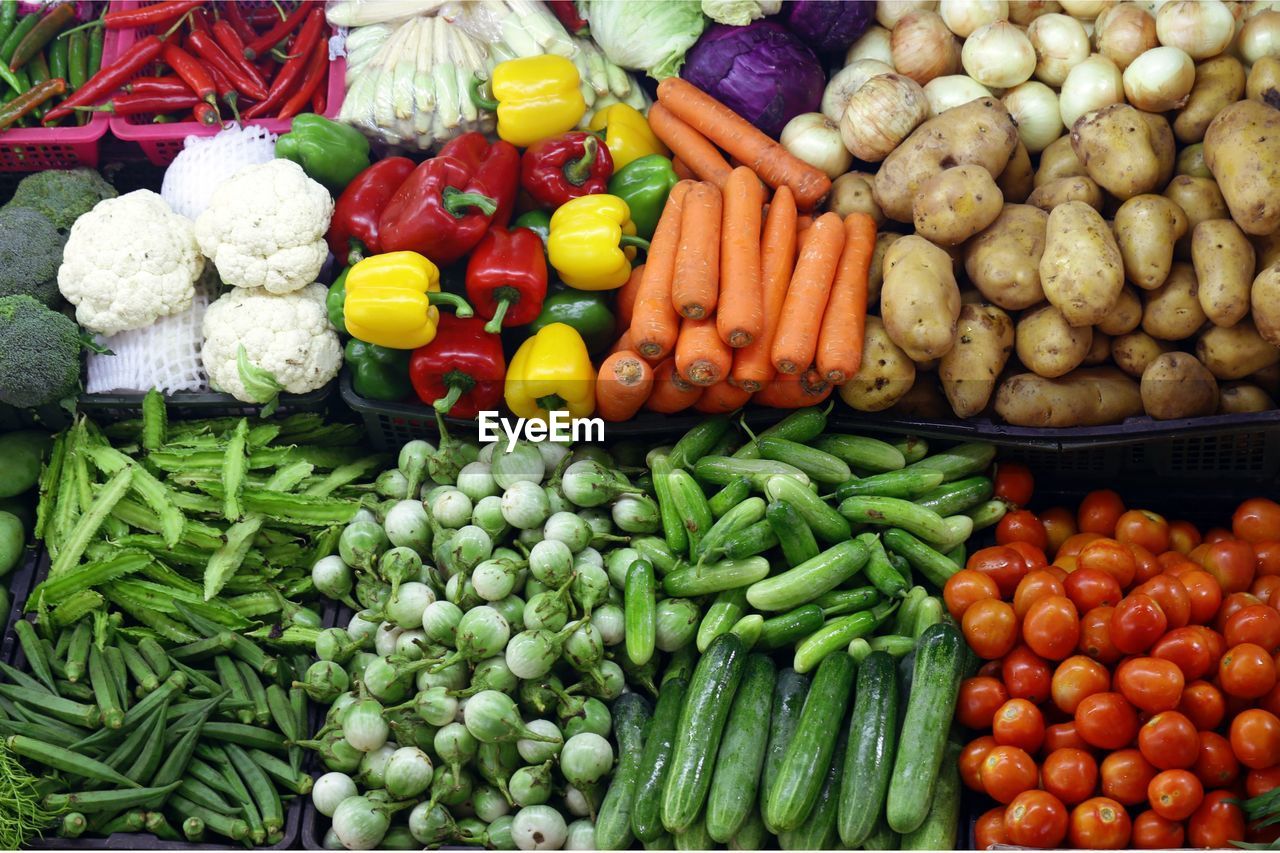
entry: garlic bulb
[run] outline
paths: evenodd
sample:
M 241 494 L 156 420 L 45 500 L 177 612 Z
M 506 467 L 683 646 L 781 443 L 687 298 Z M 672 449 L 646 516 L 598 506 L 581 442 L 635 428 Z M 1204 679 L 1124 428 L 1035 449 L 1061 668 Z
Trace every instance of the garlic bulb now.
M 1095 22 L 1095 35 L 1094 42 L 1098 52 L 1112 60 L 1123 70 L 1139 55 L 1159 45 L 1154 17 L 1138 5 L 1118 3 L 1104 11 Z
M 960 38 L 966 38 L 979 28 L 998 20 L 1007 20 L 1009 8 L 1007 0 L 940 0 L 938 11 L 943 20 L 951 31 Z
M 877 76 L 870 79 L 852 96 L 840 123 L 840 135 L 845 145 L 854 156 L 864 161 L 877 162 L 885 158 L 919 125 L 928 117 L 928 101 L 921 86 L 911 78 L 895 73 Z
M 1071 68 L 1088 58 L 1091 52 L 1090 41 L 1083 25 L 1077 19 L 1061 14 L 1047 14 L 1035 19 L 1027 29 L 1027 36 L 1034 49 L 1036 56 L 1035 77 L 1042 82 L 1055 87 L 1061 86 Z
M 1060 0 L 1063 10 L 1070 16 L 1086 21 L 1093 21 L 1107 6 L 1112 4 L 1115 0 Z
M 960 66 L 960 45 L 937 13 L 930 11 L 913 11 L 901 18 L 891 32 L 892 64 L 897 71 L 923 85 L 936 77 L 956 73 Z
M 930 106 L 930 117 L 934 117 L 948 109 L 982 97 L 989 97 L 992 92 L 966 75 L 950 75 L 933 79 L 923 87 Z
M 988 87 L 1005 88 L 1015 86 L 1029 79 L 1036 68 L 1036 52 L 1026 34 L 1016 26 L 1005 21 L 997 21 L 979 29 L 966 39 L 962 51 L 962 64 L 967 74 L 976 81 Z
M 1162 46 L 1146 51 L 1133 61 L 1123 73 L 1122 79 L 1127 102 L 1141 110 L 1148 112 L 1162 112 L 1183 107 L 1195 82 L 1196 71 L 1195 64 L 1185 52 L 1177 48 Z
M 795 157 L 822 171 L 833 179 L 845 173 L 852 164 L 852 155 L 843 142 L 839 126 L 822 113 L 802 113 L 791 119 L 784 127 L 779 138 L 780 144 Z
M 1017 126 L 1019 137 L 1029 153 L 1038 153 L 1063 134 L 1064 130 L 1057 93 L 1044 83 L 1032 80 L 1006 91 L 1002 100 Z
M 937 4 L 932 0 L 876 0 L 876 22 L 886 28 L 892 30 L 899 20 L 913 11 L 931 9 Z
M 821 102 L 821 112 L 833 122 L 838 123 L 852 95 L 871 77 L 886 73 L 893 73 L 894 69 L 889 65 L 878 60 L 862 59 L 851 63 L 832 76 L 824 91 Z
M 1280 11 L 1272 10 L 1266 10 L 1248 17 L 1239 33 L 1237 43 L 1240 55 L 1245 63 L 1251 65 L 1266 57 L 1280 57 Z
M 1156 14 L 1156 28 L 1158 39 L 1162 45 L 1180 48 L 1194 60 L 1205 59 L 1216 55 L 1227 48 L 1235 34 L 1235 19 L 1230 9 L 1220 0 L 1174 0 L 1161 5 Z
M 1071 70 L 1063 84 L 1059 96 L 1061 118 L 1066 128 L 1070 129 L 1078 118 L 1085 113 L 1125 100 L 1121 71 L 1111 60 L 1099 54 L 1094 54 Z
M 1055 0 L 1009 0 L 1008 6 L 1009 10 L 1008 19 L 1013 23 L 1024 27 L 1029 26 L 1031 22 L 1042 15 L 1061 12 L 1061 5 Z
M 860 38 L 851 45 L 846 54 L 845 59 L 846 66 L 863 59 L 873 59 L 891 66 L 892 60 L 892 52 L 890 44 L 890 31 L 878 25 L 871 25 Z

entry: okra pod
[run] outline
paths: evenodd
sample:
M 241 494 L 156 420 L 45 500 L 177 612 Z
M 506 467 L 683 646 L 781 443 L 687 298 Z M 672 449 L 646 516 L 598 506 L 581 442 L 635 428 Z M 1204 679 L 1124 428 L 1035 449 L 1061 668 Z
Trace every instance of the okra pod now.
M 49 660 L 32 624 L 24 619 L 19 619 L 11 626 L 26 657 L 30 670 L 48 689 L 56 694 L 57 690 L 54 686 L 54 677 Z
M 39 690 L 8 684 L 0 684 L 0 695 L 26 706 L 30 706 L 60 721 L 88 729 L 95 729 L 103 722 L 98 708 L 94 705 L 84 704 L 56 696 L 44 689 Z
M 43 802 L 45 808 L 53 810 L 72 809 L 81 813 L 94 813 L 111 812 L 134 808 L 158 796 L 162 796 L 178 788 L 178 783 L 172 783 L 163 787 L 131 788 L 81 792 L 70 794 L 55 793 L 46 795 Z
M 135 782 L 101 762 L 67 749 L 19 735 L 7 737 L 5 742 L 10 751 L 49 767 L 80 778 L 103 782 L 107 782 L 131 788 L 141 787 Z
M 271 721 L 271 713 L 265 689 L 258 674 L 246 663 L 241 660 L 236 663 L 248 692 L 249 699 L 252 703 L 253 720 L 260 726 L 267 726 Z
M 92 639 L 92 629 L 88 620 L 81 620 L 71 632 L 71 639 L 69 643 L 65 667 L 68 681 L 78 683 L 86 671 L 89 647 Z
M 124 663 L 131 676 L 141 689 L 144 694 L 152 692 L 159 687 L 160 681 L 157 675 L 148 664 L 137 648 L 122 635 L 116 635 L 116 645 L 119 649 Z

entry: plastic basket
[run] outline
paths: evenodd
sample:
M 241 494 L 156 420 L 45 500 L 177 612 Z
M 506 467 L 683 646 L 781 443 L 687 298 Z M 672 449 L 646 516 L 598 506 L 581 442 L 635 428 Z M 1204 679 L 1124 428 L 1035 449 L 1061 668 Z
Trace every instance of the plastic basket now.
M 239 401 L 230 395 L 214 392 L 176 392 L 166 396 L 168 416 L 173 420 L 183 420 L 228 417 L 259 417 L 263 406 Z M 123 394 L 81 394 L 78 409 L 101 422 L 112 422 L 141 418 L 143 393 L 127 393 Z M 318 390 L 301 395 L 282 394 L 275 416 L 303 413 L 325 413 L 332 389 L 332 382 Z
M 111 133 L 119 139 L 137 144 L 150 162 L 158 166 L 167 166 L 183 148 L 187 136 L 213 136 L 223 128 L 219 125 L 210 126 L 191 121 L 155 125 L 150 114 L 129 116 L 113 116 L 108 119 Z M 326 80 L 321 85 L 326 90 L 326 108 L 324 115 L 331 118 L 337 115 L 345 95 L 345 59 L 341 57 L 330 61 Z M 116 55 L 122 55 L 136 42 L 150 33 L 150 27 L 120 31 Z M 248 122 L 278 134 L 289 132 L 292 119 L 261 118 Z M 142 0 L 111 0 L 111 9 L 134 9 L 151 4 Z M 269 5 L 265 0 L 234 0 L 247 7 Z

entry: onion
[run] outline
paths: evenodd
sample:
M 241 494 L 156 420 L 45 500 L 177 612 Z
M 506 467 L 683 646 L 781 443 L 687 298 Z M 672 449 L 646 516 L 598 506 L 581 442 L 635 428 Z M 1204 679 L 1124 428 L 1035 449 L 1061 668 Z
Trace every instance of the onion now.
M 1124 69 L 1138 56 L 1159 44 L 1154 17 L 1138 5 L 1126 3 L 1117 3 L 1103 12 L 1096 21 L 1094 41 L 1098 51 L 1116 63 L 1119 68 Z
M 1050 87 L 1038 81 L 1028 81 L 1006 92 L 1002 100 L 1017 126 L 1020 140 L 1030 153 L 1038 153 L 1063 134 L 1064 127 L 1062 121 L 1058 95 Z
M 848 170 L 852 162 L 852 155 L 843 144 L 837 124 L 821 112 L 799 114 L 791 119 L 782 130 L 779 140 L 782 146 L 792 155 L 825 173 L 830 178 L 834 178 Z M 615 503 L 615 522 L 617 516 Z
M 950 108 L 962 105 L 978 98 L 991 97 L 991 92 L 981 84 L 966 75 L 948 75 L 933 79 L 924 86 L 924 92 L 929 104 L 929 117 L 934 117 Z
M 890 40 L 890 30 L 878 25 L 872 25 L 848 50 L 845 57 L 846 66 L 865 59 L 879 61 L 889 65 L 892 61 L 892 54 Z
M 524 807 L 515 815 L 511 828 L 512 837 L 519 850 L 554 850 L 562 848 L 567 838 L 567 828 L 564 818 L 554 809 L 544 805 Z
M 876 20 L 878 24 L 891 30 L 901 18 L 914 11 L 933 8 L 936 4 L 933 0 L 876 0 Z
M 892 64 L 897 71 L 923 85 L 935 77 L 956 73 L 960 66 L 960 44 L 937 13 L 930 11 L 913 11 L 902 17 L 893 28 L 891 35 Z
M 1111 60 L 1099 54 L 1094 54 L 1071 70 L 1060 91 L 1059 102 L 1062 121 L 1069 130 L 1081 115 L 1108 105 L 1122 102 L 1124 98 L 1121 72 Z
M 1237 44 L 1240 55 L 1246 64 L 1251 65 L 1266 57 L 1280 57 L 1280 11 L 1272 10 L 1264 10 L 1247 18 L 1238 36 Z
M 1235 34 L 1235 20 L 1230 9 L 1220 0 L 1173 0 L 1160 6 L 1156 14 L 1156 28 L 1158 39 L 1162 45 L 1180 48 L 1195 60 L 1204 59 L 1217 55 L 1227 48 Z
M 1123 73 L 1122 77 L 1126 98 L 1130 104 L 1145 112 L 1163 112 L 1183 107 L 1195 82 L 1196 72 L 1195 64 L 1187 54 L 1178 48 L 1161 46 L 1145 52 L 1135 59 Z
M 1094 20 L 1114 0 L 1059 0 L 1065 12 L 1073 17 L 1088 21 Z
M 314 783 L 311 794 L 312 801 L 318 812 L 327 817 L 332 817 L 339 804 L 346 799 L 359 795 L 357 788 L 351 777 L 346 774 L 338 772 L 328 772 L 319 777 Z
M 966 73 L 976 81 L 988 87 L 1005 88 L 1015 86 L 1029 79 L 1036 68 L 1036 52 L 1026 34 L 1016 26 L 1005 21 L 996 21 L 977 30 L 965 41 L 962 51 L 962 62 Z
M 951 31 L 960 38 L 966 38 L 979 28 L 998 20 L 1007 20 L 1009 16 L 1009 5 L 1007 0 L 940 0 L 938 11 L 943 20 Z
M 872 162 L 883 160 L 920 124 L 929 116 L 929 101 L 920 85 L 908 77 L 898 74 L 886 74 L 871 79 L 853 96 L 840 123 L 841 138 L 850 152 L 859 159 Z
M 1008 7 L 1009 11 L 1008 18 L 1011 22 L 1020 26 L 1029 26 L 1032 21 L 1041 16 L 1059 12 L 1062 6 L 1055 0 L 1010 0 Z
M 1090 51 L 1089 39 L 1084 28 L 1078 20 L 1062 14 L 1046 14 L 1035 19 L 1027 29 L 1027 35 L 1036 54 L 1035 78 L 1055 88 L 1061 86 L 1072 67 L 1088 58 Z
M 834 123 L 838 123 L 852 95 L 869 79 L 880 74 L 893 73 L 894 69 L 886 63 L 876 59 L 861 59 L 851 62 L 833 76 L 824 91 L 821 103 L 821 112 Z

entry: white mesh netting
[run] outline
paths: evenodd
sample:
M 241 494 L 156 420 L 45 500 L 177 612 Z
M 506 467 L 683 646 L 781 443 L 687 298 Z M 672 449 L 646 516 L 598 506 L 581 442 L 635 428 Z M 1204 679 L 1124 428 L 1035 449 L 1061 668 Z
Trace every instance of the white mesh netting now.
M 162 183 L 161 196 L 173 210 L 193 220 L 207 207 L 215 189 L 244 167 L 268 162 L 273 159 L 276 135 L 259 126 L 242 127 L 231 125 L 212 137 L 187 136 L 184 148 L 167 168 Z

